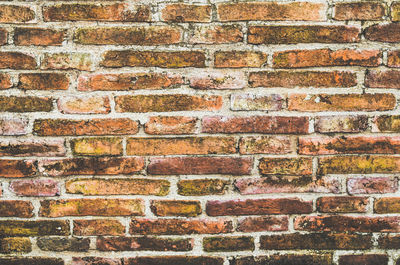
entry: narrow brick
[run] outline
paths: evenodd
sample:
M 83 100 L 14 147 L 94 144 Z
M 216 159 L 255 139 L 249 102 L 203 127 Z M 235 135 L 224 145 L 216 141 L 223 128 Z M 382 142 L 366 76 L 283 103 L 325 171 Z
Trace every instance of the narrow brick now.
M 176 116 L 151 116 L 144 126 L 144 130 L 147 134 L 154 135 L 171 135 L 192 134 L 196 132 L 196 124 L 198 119 L 194 117 Z
M 97 249 L 101 251 L 189 251 L 193 249 L 193 240 L 189 238 L 188 239 L 172 238 L 162 238 L 140 237 L 98 237 L 96 243 Z
M 315 255 L 297 254 L 284 254 L 286 255 L 278 254 L 273 255 L 265 256 L 254 256 L 236 257 L 231 261 L 230 265 L 262 265 L 266 264 L 281 265 L 302 265 L 306 264 L 311 265 L 334 265 L 333 259 L 331 254 L 319 254 Z
M 240 232 L 252 232 L 273 231 L 288 231 L 288 225 L 289 221 L 287 216 L 264 216 L 262 217 L 246 217 L 238 219 L 238 224 L 236 230 Z
M 61 220 L 50 220 L 30 221 L 9 220 L 5 221 L 0 221 L 0 234 L 2 237 L 9 236 L 15 237 L 22 236 L 28 237 L 29 236 L 51 236 L 49 235 L 67 236 L 70 234 L 69 229 L 69 221 Z
M 89 249 L 90 239 L 88 238 L 79 238 L 71 237 L 73 238 L 57 237 L 42 237 L 37 239 L 37 244 L 40 249 L 44 251 L 59 252 L 65 251 L 80 252 L 87 252 Z
M 255 247 L 254 243 L 254 239 L 251 237 L 241 236 L 238 236 L 234 237 L 207 237 L 203 239 L 203 247 L 204 251 L 209 252 L 229 252 L 244 251 L 248 250 L 249 251 L 253 251 Z
M 349 178 L 347 181 L 347 190 L 349 194 L 378 194 L 393 193 L 397 192 L 398 188 L 398 181 L 396 178 L 384 177 L 364 177 L 360 178 Z
M 4 238 L 0 239 L 0 253 L 5 254 L 11 254 L 20 253 L 18 254 L 24 253 L 28 253 L 32 251 L 32 244 L 29 238 L 21 237 L 16 237 L 12 238 Z
M 20 118 L 14 117 L 16 118 L 9 117 L 11 118 L 0 118 L 0 135 L 7 135 L 12 136 L 23 135 L 27 134 L 28 119 L 24 118 Z
M 400 71 L 392 70 L 381 71 L 377 70 L 372 70 L 367 72 L 365 79 L 365 86 L 371 88 L 386 88 L 399 89 L 400 87 L 399 83 L 400 79 Z
M 82 138 L 74 139 L 70 141 L 72 151 L 74 155 L 98 156 L 110 155 L 108 156 L 122 155 L 123 153 L 122 139 L 115 137 L 97 137 L 95 138 Z
M 88 220 L 73 220 L 73 234 L 77 236 L 121 236 L 125 234 L 125 227 L 120 221 L 111 219 L 92 219 Z
M 33 217 L 33 208 L 34 208 L 31 202 L 27 201 L 15 200 L 4 200 L 0 201 L 0 216 L 3 217 L 13 217 L 28 218 Z
M 313 166 L 312 165 L 312 158 L 299 157 L 299 158 L 260 158 L 259 169 L 261 174 L 266 175 L 307 175 L 311 175 Z
M 12 178 L 31 177 L 35 175 L 36 175 L 37 171 L 36 161 L 32 160 L 14 160 L 0 159 L 0 175 L 1 177 Z
M 379 254 L 366 254 L 364 255 L 345 255 L 339 256 L 339 265 L 373 265 L 378 264 L 387 265 L 389 260 L 388 256 L 387 255 Z
M 125 258 L 123 264 L 130 265 L 136 265 L 140 264 L 151 265 L 168 265 L 172 264 L 198 265 L 224 265 L 224 259 L 220 257 L 198 256 L 190 256 L 186 255 L 184 256 L 155 256 L 143 257 L 129 258 Z
M 204 90 L 219 89 L 217 90 L 228 89 L 241 89 L 247 87 L 247 82 L 245 73 L 240 71 L 234 71 L 225 69 L 221 70 L 214 69 L 210 70 L 193 73 L 188 76 L 189 82 L 189 86 L 196 89 Z
M 249 136 L 245 137 L 241 137 L 239 143 L 239 150 L 240 154 L 286 154 L 292 152 L 292 142 L 290 137 L 284 136 Z
M 340 197 L 332 196 L 330 197 L 321 197 L 317 199 L 316 203 L 317 211 L 325 213 L 366 213 L 369 202 L 367 197 L 359 197 L 345 196 L 347 197 L 342 196 Z
M 0 45 L 4 45 L 8 43 L 8 31 L 4 29 L 0 29 Z
M 231 94 L 230 98 L 231 102 L 231 107 L 230 105 L 231 110 L 240 111 L 250 111 L 254 110 L 269 111 L 276 111 L 283 110 L 286 106 L 286 98 L 278 94 L 271 94 L 267 95 L 259 94 L 255 94 Z
M 216 195 L 220 195 L 224 194 L 226 189 L 228 186 L 229 182 L 224 180 L 216 179 L 195 179 L 193 180 L 180 180 L 177 185 L 178 185 L 178 194 L 185 196 L 197 196 Z
M 206 25 L 204 26 L 196 26 L 189 34 L 189 38 L 188 42 L 192 44 L 222 44 L 235 43 L 242 42 L 244 38 L 241 26 L 235 25 Z
M 22 6 L 24 5 L 0 5 L 0 23 L 25 23 L 33 21 L 35 19 L 36 15 L 33 9 L 28 5 Z
M 59 182 L 55 180 L 51 179 L 37 179 L 33 180 L 15 180 L 10 183 L 9 189 L 18 196 L 22 196 L 26 197 L 33 196 L 31 197 L 52 196 L 58 196 L 60 193 L 60 189 Z
M 28 46 L 32 45 L 37 46 L 61 46 L 66 38 L 66 30 L 62 29 L 58 30 L 47 28 L 15 28 L 14 33 L 14 44 L 21 46 Z
M 393 2 L 391 6 L 391 20 L 394 21 L 400 21 L 400 3 L 398 2 Z
M 93 257 L 73 257 L 72 259 L 73 265 L 96 265 L 100 264 L 115 265 L 123 265 L 122 260 L 122 259 L 115 258 L 111 258 Z
M 64 74 L 58 73 L 28 73 L 24 74 L 19 74 L 19 81 L 18 88 L 25 90 L 67 90 L 69 87 L 70 81 L 68 76 Z
M 4 52 L 0 52 L 0 69 L 8 69 L 23 70 L 27 70 L 36 69 L 37 67 L 36 59 L 32 56 L 24 53 L 9 51 L 2 51 Z
M 363 21 L 368 20 L 383 20 L 386 13 L 386 7 L 384 3 L 376 2 L 347 2 L 342 3 L 335 3 L 334 8 L 334 13 L 333 18 L 336 20 L 359 20 Z
M 9 89 L 7 88 L 12 88 L 13 86 L 13 84 L 11 78 L 9 74 L 1 73 L 0 74 L 0 90 Z
M 111 110 L 109 97 L 105 96 L 75 96 L 71 97 L 63 97 L 57 100 L 57 106 L 61 113 L 66 114 L 108 114 Z
M 25 264 L 34 265 L 63 265 L 65 264 L 63 259 L 59 258 L 41 257 L 8 257 L 10 258 L 3 257 L 5 258 L 0 258 L 0 263 L 3 265 L 21 265 Z
M 364 35 L 367 40 L 380 42 L 384 42 L 395 43 L 400 42 L 400 25 L 396 23 L 393 23 L 389 24 L 377 24 L 370 26 L 364 30 Z
M 255 67 L 262 67 L 267 63 L 268 55 L 264 53 L 260 52 L 244 51 L 217 51 L 214 55 L 214 67 L 219 68 L 232 68 Z
M 41 63 L 41 69 L 50 70 L 48 69 L 61 70 L 75 70 L 88 71 L 92 71 L 94 66 L 92 55 L 88 53 L 83 53 L 72 52 L 68 53 L 44 53 Z
M 381 116 L 376 116 L 373 120 L 372 131 L 375 132 L 400 132 L 400 115 L 379 115 Z
M 199 201 L 179 200 L 152 200 L 150 206 L 153 213 L 157 216 L 177 216 L 194 217 L 199 215 L 202 211 Z
M 374 200 L 374 212 L 379 214 L 396 213 L 400 213 L 400 198 L 398 197 L 385 197 L 383 198 L 379 198 Z
M 368 129 L 368 116 L 364 115 L 333 115 L 331 116 L 322 116 L 316 117 L 315 121 L 314 130 L 320 133 L 337 133 L 335 132 L 350 133 L 362 132 Z
M 399 249 L 400 247 L 400 238 L 398 235 L 394 235 L 382 234 L 384 235 L 380 235 L 378 239 L 378 248 L 383 249 Z
M 169 4 L 164 7 L 161 11 L 161 20 L 169 22 L 210 22 L 211 18 L 211 5 L 193 5 L 189 4 L 179 3 L 177 4 Z
M 65 144 L 63 139 L 57 139 L 35 140 L 24 140 L 13 139 L 7 140 L 0 141 L 0 156 L 13 156 L 17 157 L 28 156 L 48 157 L 57 156 L 65 156 L 66 152 Z
M 387 65 L 388 67 L 399 68 L 400 66 L 400 52 L 399 50 L 395 50 L 393 51 L 388 51 L 387 56 Z M 394 72 L 393 74 L 395 74 Z

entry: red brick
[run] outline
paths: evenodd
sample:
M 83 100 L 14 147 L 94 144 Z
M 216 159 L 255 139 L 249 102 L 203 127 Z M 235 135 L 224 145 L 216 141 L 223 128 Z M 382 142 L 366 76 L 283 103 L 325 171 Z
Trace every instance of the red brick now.
M 88 220 L 73 220 L 73 234 L 76 236 L 116 236 L 125 234 L 125 227 L 120 221 L 111 219 L 92 219 Z
M 188 42 L 192 44 L 220 44 L 235 43 L 242 42 L 244 37 L 243 36 L 242 28 L 237 25 L 206 25 L 202 26 L 195 26 L 192 32 L 189 33 L 189 38 Z
M 148 27 L 110 27 L 82 28 L 75 31 L 74 38 L 75 43 L 87 45 L 156 45 L 175 44 L 180 42 L 181 38 L 181 31 L 177 27 L 154 26 Z
M 255 67 L 262 67 L 267 64 L 268 55 L 264 53 L 260 52 L 244 51 L 217 51 L 214 55 L 214 67 L 219 68 L 232 68 Z
M 253 44 L 285 44 L 308 43 L 354 43 L 360 41 L 360 28 L 352 26 L 333 26 L 311 25 L 303 26 L 250 26 L 248 30 L 248 43 Z
M 364 255 L 345 255 L 339 256 L 339 265 L 373 265 L 378 264 L 383 265 L 388 264 L 389 259 L 387 255 L 373 254 L 366 254 Z
M 305 201 L 295 198 L 280 198 L 278 199 L 254 199 L 240 200 L 218 201 L 208 201 L 206 207 L 206 211 L 209 216 L 246 215 L 256 215 L 279 214 L 296 214 L 312 213 L 312 201 Z
M 83 179 L 74 179 L 66 181 L 65 184 L 66 192 L 68 193 L 88 195 L 155 195 L 162 196 L 167 195 L 169 191 L 170 183 L 166 180 L 138 179 L 107 179 L 93 178 L 87 179 L 81 178 Z
M 125 216 L 144 215 L 144 205 L 142 200 L 138 199 L 65 199 L 61 200 L 45 200 L 41 201 L 39 216 L 44 217 L 52 217 L 75 216 Z
M 387 54 L 387 63 L 388 67 L 400 68 L 400 52 L 399 50 L 395 50 L 393 51 L 388 51 Z M 396 73 L 395 72 L 391 72 L 391 74 L 396 75 Z M 392 76 L 395 78 L 396 78 L 396 76 Z M 390 84 L 390 80 L 388 80 L 389 82 Z
M 177 216 L 194 217 L 200 215 L 202 211 L 199 201 L 179 200 L 152 200 L 150 206 L 153 213 L 157 216 Z
M 97 157 L 95 158 L 76 158 L 43 160 L 39 162 L 40 172 L 50 176 L 59 176 L 82 175 L 115 175 L 122 174 L 127 175 L 136 174 L 144 168 L 144 162 L 143 158 L 138 158 L 134 157 L 128 158 Z
M 113 4 L 61 4 L 44 6 L 42 10 L 44 19 L 44 21 L 112 21 L 135 22 L 145 22 L 150 21 L 150 9 L 148 6 L 138 5 L 130 7 L 127 4 L 119 3 Z
M 400 213 L 400 198 L 398 197 L 385 197 L 383 198 L 378 198 L 374 200 L 374 212 L 379 214 L 396 213 Z
M 38 265 L 42 265 L 46 264 L 47 265 L 64 265 L 64 263 L 63 259 L 59 258 L 38 257 L 10 257 L 6 258 L 0 258 L 0 260 L 1 264 L 6 265 L 18 265 L 23 264 Z
M 12 178 L 31 177 L 35 175 L 36 175 L 37 171 L 36 162 L 33 160 L 14 160 L 0 159 L 0 175 L 1 177 Z
M 400 80 L 400 71 L 391 70 L 381 71 L 377 70 L 373 70 L 367 72 L 365 80 L 365 85 L 366 87 L 375 88 L 392 88 L 396 89 L 400 88 L 399 82 Z
M 6 140 L 0 141 L 0 156 L 13 156 L 17 157 L 26 156 L 52 157 L 53 156 L 65 156 L 66 152 L 65 144 L 63 139 L 49 140 L 51 139 L 41 140 L 22 140 L 14 139 L 12 140 Z
M 313 265 L 334 265 L 332 254 L 316 254 L 312 255 L 298 254 L 274 254 L 276 255 L 260 256 L 250 256 L 240 257 L 234 258 L 230 264 L 233 265 L 256 265 L 269 264 L 284 265 L 288 264 L 293 265 L 302 265 L 306 264 Z
M 361 178 L 349 178 L 347 181 L 347 189 L 349 194 L 376 194 L 393 193 L 397 192 L 398 188 L 398 180 L 394 178 L 386 177 L 365 177 Z
M 245 137 L 241 137 L 239 143 L 239 150 L 240 154 L 286 154 L 292 152 L 292 142 L 290 137 L 286 136 L 249 136 Z
M 8 89 L 9 88 L 13 87 L 13 84 L 11 78 L 9 74 L 1 73 L 0 74 L 0 90 Z
M 215 116 L 205 116 L 202 121 L 202 133 L 258 133 L 281 134 L 307 134 L 309 130 L 309 121 L 308 117 L 300 117 L 268 116 L 233 117 Z
M 2 51 L 4 52 L 0 52 L 0 69 L 8 69 L 25 70 L 36 69 L 37 67 L 36 59 L 32 56 L 24 53 L 8 51 Z
M 8 34 L 7 30 L 3 29 L 0 29 L 0 45 L 4 45 L 8 43 Z
M 334 111 L 385 111 L 394 109 L 396 105 L 396 99 L 393 94 L 385 93 L 378 93 L 374 94 L 319 94 L 315 95 L 299 94 L 290 94 L 288 101 L 288 110 L 293 111 L 311 112 Z
M 239 110 L 237 111 L 248 110 L 248 111 L 255 110 L 278 111 L 286 108 L 286 98 L 285 98 L 278 94 L 271 94 L 267 95 L 259 94 L 255 94 L 231 94 L 230 98 L 231 102 L 231 110 Z
M 103 135 L 131 135 L 137 133 L 139 124 L 137 122 L 127 118 L 117 118 L 115 119 L 97 119 L 83 120 L 61 119 L 35 119 L 33 126 L 33 132 L 40 136 L 62 136 Z
M 260 87 L 273 88 L 277 87 L 290 88 L 302 88 L 315 87 L 319 88 L 342 87 L 352 87 L 357 85 L 356 74 L 352 72 L 332 71 L 333 72 L 311 71 L 263 71 L 259 72 L 251 72 L 249 75 L 249 85 L 252 87 Z
M 112 68 L 123 67 L 149 67 L 172 68 L 195 67 L 201 68 L 205 67 L 205 54 L 200 51 L 181 51 L 169 52 L 145 51 L 123 50 L 119 50 L 117 51 L 108 51 L 103 54 L 103 60 L 100 62 L 100 66 Z
M 43 97 L 25 96 L 27 97 L 9 96 L 0 96 L 0 112 L 19 112 L 17 113 L 26 112 L 50 112 L 53 108 L 53 103 L 51 98 Z M 1 59 L 1 54 L 0 57 Z
M 28 120 L 24 118 L 0 118 L 0 135 L 11 135 L 9 136 L 23 135 L 27 134 L 27 132 Z
M 368 116 L 364 115 L 335 115 L 333 116 L 321 116 L 315 118 L 314 131 L 321 133 L 330 133 L 341 132 L 345 133 L 360 132 L 367 130 L 368 126 Z
M 312 158 L 300 157 L 298 158 L 261 158 L 258 167 L 262 175 L 311 175 L 313 170 Z
M 37 179 L 33 180 L 15 180 L 10 183 L 9 189 L 18 196 L 33 196 L 37 197 L 44 196 L 58 196 L 60 193 L 60 189 L 59 182 L 55 180 L 51 179 Z
M 266 217 L 248 217 L 242 218 L 238 220 L 238 225 L 236 229 L 237 231 L 242 232 L 251 232 L 274 231 L 287 231 L 288 229 L 288 225 L 289 221 L 287 216 L 268 216 Z
M 70 53 L 45 53 L 41 61 L 41 69 L 46 69 L 46 70 L 50 69 L 63 70 L 72 70 L 74 69 L 84 71 L 92 71 L 94 66 L 92 55 L 88 53 L 81 53 L 74 52 Z
M 148 173 L 154 175 L 193 175 L 214 174 L 237 175 L 249 175 L 251 172 L 253 161 L 251 158 L 223 157 L 172 157 L 168 158 L 150 158 L 150 163 L 147 169 Z
M 4 236 L 20 237 L 22 236 L 26 237 L 31 236 L 31 237 L 46 236 L 54 235 L 55 236 L 68 236 L 70 233 L 69 221 L 63 220 L 39 220 L 33 221 L 11 220 L 4 220 L 0 222 L 0 233 Z M 32 264 L 30 263 L 21 263 L 24 264 Z M 3 264 L 0 260 L 0 264 Z
M 162 238 L 141 237 L 99 237 L 96 242 L 96 246 L 98 250 L 103 251 L 189 251 L 193 249 L 193 240 L 189 239 Z
M 152 73 L 139 73 L 135 74 L 127 73 L 122 74 L 101 74 L 81 75 L 78 80 L 78 90 L 83 91 L 111 91 L 118 90 L 125 91 L 141 89 L 163 89 L 174 88 L 178 86 L 184 82 L 181 76 L 172 74 Z
M 364 34 L 364 35 L 366 39 L 371 41 L 386 42 L 393 43 L 400 42 L 400 25 L 396 23 L 392 23 L 390 24 L 376 24 L 369 27 L 365 29 Z
M 236 139 L 232 137 L 183 137 L 179 138 L 128 138 L 126 149 L 127 155 L 149 156 L 158 155 L 195 155 L 218 154 L 229 154 L 236 153 Z
M 386 8 L 385 4 L 377 2 L 349 2 L 347 3 L 335 3 L 334 8 L 334 13 L 333 18 L 336 20 L 383 20 L 385 13 Z
M 180 219 L 132 219 L 130 226 L 130 234 L 155 235 L 176 235 L 199 234 L 211 234 L 228 233 L 232 232 L 233 227 L 232 222 L 224 219 L 209 220 L 203 219 L 191 219 L 186 219 L 188 220 Z
M 380 115 L 382 116 L 377 116 L 373 119 L 372 130 L 374 132 L 398 132 L 400 131 L 399 122 L 400 116 L 398 115 Z
M 217 89 L 239 89 L 247 87 L 247 82 L 246 78 L 245 73 L 240 71 L 224 70 L 218 70 L 214 69 L 211 71 L 203 71 L 194 73 L 188 76 L 189 82 L 189 86 L 196 89 L 206 90 Z
M 27 5 L 25 3 L 25 6 L 21 5 L 0 5 L 0 23 L 23 23 L 30 22 L 35 19 L 35 14 L 34 10 Z
M 385 235 L 380 235 L 380 237 L 378 239 L 378 248 L 383 249 L 399 249 L 400 243 L 400 239 L 399 235 L 393 235 L 383 234 Z
M 273 67 L 280 68 L 299 68 L 312 67 L 335 66 L 379 66 L 382 62 L 382 53 L 378 50 L 356 50 L 344 49 L 340 50 L 322 49 L 317 50 L 294 50 L 278 52 L 275 52 L 273 56 Z
M 14 31 L 14 44 L 21 46 L 28 46 L 32 45 L 39 46 L 61 46 L 66 38 L 66 30 L 58 30 L 46 28 L 16 28 Z
M 317 199 L 316 203 L 317 211 L 325 213 L 366 213 L 369 202 L 368 197 L 364 197 L 340 196 L 341 197 L 335 196 L 329 197 L 321 197 Z
M 161 112 L 184 111 L 198 111 L 202 110 L 207 111 L 219 110 L 222 106 L 222 97 L 220 96 L 195 95 L 175 94 L 168 95 L 139 95 L 133 96 L 129 95 L 119 96 L 115 97 L 116 107 L 116 112 L 138 112 L 142 113 L 147 112 Z
M 253 251 L 255 248 L 254 241 L 254 237 L 237 236 L 233 237 L 231 236 L 229 237 L 207 237 L 203 239 L 203 250 L 206 252 L 228 252 L 245 251 L 245 250 L 249 251 Z
M 144 129 L 147 134 L 156 135 L 167 135 L 171 134 L 176 135 L 187 134 L 191 134 L 195 133 L 197 128 L 196 124 L 198 119 L 194 117 L 176 116 L 149 116 L 149 121 L 144 124 Z
M 115 258 L 111 258 L 93 257 L 73 257 L 72 259 L 73 265 L 97 265 L 101 264 L 114 265 L 123 265 L 122 260 L 122 259 Z
M 33 210 L 34 208 L 31 202 L 27 201 L 15 200 L 3 200 L 1 201 L 0 202 L 0 217 L 13 217 L 28 218 L 33 217 Z
M 220 257 L 198 256 L 187 256 L 189 255 L 181 256 L 177 256 L 155 256 L 130 258 L 126 258 L 122 261 L 124 265 L 160 265 L 181 264 L 190 265 L 224 265 L 224 259 Z
M 228 186 L 229 182 L 224 180 L 216 179 L 196 179 L 192 180 L 181 180 L 177 183 L 178 187 L 178 194 L 185 196 L 197 196 L 216 195 L 220 195 L 224 194 Z
M 60 98 L 57 102 L 58 107 L 61 113 L 66 114 L 105 114 L 111 112 L 110 101 L 107 96 L 80 96 L 78 97 L 64 97 Z
M 217 12 L 220 21 L 247 21 L 256 20 L 277 21 L 281 20 L 308 21 L 322 21 L 326 20 L 325 12 L 327 7 L 325 4 L 321 3 L 296 2 L 290 3 L 260 2 L 244 2 L 242 3 L 226 3 L 217 5 Z
M 64 74 L 58 73 L 28 73 L 24 74 L 19 74 L 19 81 L 18 88 L 25 90 L 67 90 L 69 86 L 70 81 L 68 76 Z
M 161 11 L 161 21 L 178 22 L 210 22 L 211 18 L 211 5 L 193 5 L 180 3 L 178 4 L 170 4 L 165 6 Z
M 116 155 L 122 155 L 123 153 L 122 138 L 110 137 L 106 138 L 106 137 L 96 138 L 82 138 L 74 139 L 70 141 L 72 151 L 74 155 L 79 156 L 79 155 L 84 156 L 102 156 L 107 155 L 111 156 Z
M 325 231 L 348 232 L 366 233 L 375 232 L 400 232 L 400 227 L 399 222 L 400 220 L 398 216 L 383 217 L 357 216 L 359 217 L 334 215 L 335 216 L 306 216 L 296 217 L 294 222 L 294 226 L 295 230 L 314 231 L 318 232 Z

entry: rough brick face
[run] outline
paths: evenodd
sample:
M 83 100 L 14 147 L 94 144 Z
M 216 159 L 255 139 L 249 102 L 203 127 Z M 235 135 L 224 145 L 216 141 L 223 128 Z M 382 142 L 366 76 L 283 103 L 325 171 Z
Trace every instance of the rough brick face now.
M 396 0 L 290 0 L 247 0 L 169 1 L 165 0 L 15 1 L 0 2 L 0 265 L 356 265 L 400 265 L 400 198 L 399 194 L 400 154 L 400 22 L 400 1 Z

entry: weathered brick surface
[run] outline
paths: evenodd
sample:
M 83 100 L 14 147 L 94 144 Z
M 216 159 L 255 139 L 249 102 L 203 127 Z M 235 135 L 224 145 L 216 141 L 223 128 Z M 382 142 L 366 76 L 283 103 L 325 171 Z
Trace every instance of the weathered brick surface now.
M 400 163 L 400 0 L 334 0 L 247 0 L 169 1 L 165 0 L 15 1 L 0 1 L 0 265 L 338 265 L 400 265 L 400 206 L 399 185 Z

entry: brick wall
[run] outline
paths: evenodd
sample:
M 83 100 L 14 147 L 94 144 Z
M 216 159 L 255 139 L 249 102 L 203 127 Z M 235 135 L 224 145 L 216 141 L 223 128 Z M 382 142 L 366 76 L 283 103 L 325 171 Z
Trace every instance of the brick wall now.
M 363 265 L 400 265 L 400 193 L 398 183 L 400 171 L 400 117 L 399 106 L 400 64 L 400 1 L 266 1 L 256 2 L 211 0 L 183 2 L 142 0 L 32 1 L 0 1 L 0 192 L 0 265 L 7 265 Z

